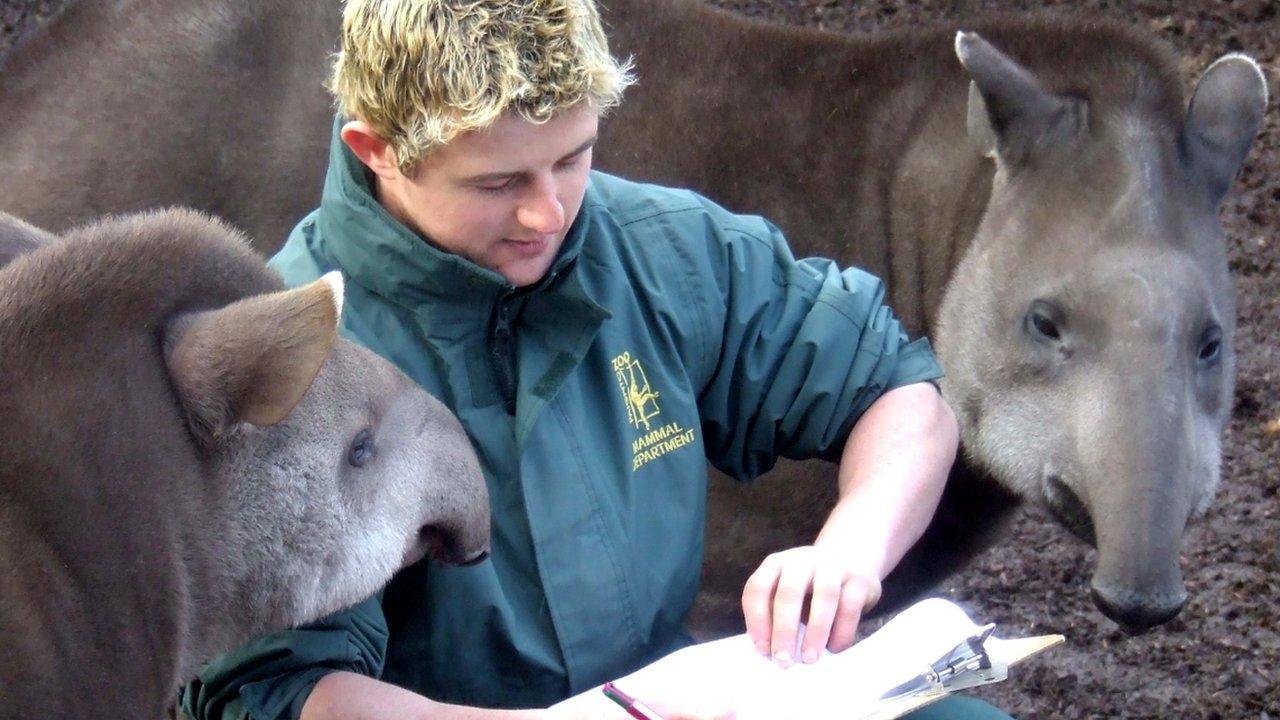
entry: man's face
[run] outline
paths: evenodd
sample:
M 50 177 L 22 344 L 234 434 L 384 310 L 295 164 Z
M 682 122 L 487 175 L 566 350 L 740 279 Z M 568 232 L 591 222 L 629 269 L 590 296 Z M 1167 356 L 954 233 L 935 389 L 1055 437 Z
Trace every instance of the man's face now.
M 533 124 L 509 112 L 487 129 L 461 134 L 423 160 L 410 177 L 397 173 L 393 179 L 378 178 L 379 200 L 393 216 L 443 250 L 460 255 L 485 268 L 496 271 L 517 287 L 536 283 L 546 274 L 582 204 L 598 126 L 598 111 L 586 102 L 560 113 L 544 124 Z

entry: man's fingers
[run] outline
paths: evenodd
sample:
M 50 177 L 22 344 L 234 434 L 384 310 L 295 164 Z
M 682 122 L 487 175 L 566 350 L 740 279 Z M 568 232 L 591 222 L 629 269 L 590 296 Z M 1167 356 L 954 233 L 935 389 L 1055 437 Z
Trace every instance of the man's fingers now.
M 805 598 L 808 593 L 813 575 L 812 562 L 798 562 L 794 560 L 783 565 L 774 594 L 771 646 L 772 655 L 777 662 L 784 667 L 788 666 L 793 662 L 796 649 L 796 640 Z
M 878 588 L 870 588 L 866 580 L 855 578 L 843 584 L 839 606 L 826 647 L 833 652 L 840 652 L 853 646 L 861 616 L 866 609 L 877 600 L 879 595 Z
M 815 569 L 810 593 L 807 625 L 805 630 L 801 656 L 802 662 L 809 663 L 817 661 L 828 644 L 828 640 L 842 597 L 842 574 L 820 563 Z
M 781 568 L 781 561 L 777 554 L 769 556 L 749 578 L 744 588 L 742 599 L 743 614 L 747 633 L 759 653 L 766 655 L 771 654 L 773 599 Z

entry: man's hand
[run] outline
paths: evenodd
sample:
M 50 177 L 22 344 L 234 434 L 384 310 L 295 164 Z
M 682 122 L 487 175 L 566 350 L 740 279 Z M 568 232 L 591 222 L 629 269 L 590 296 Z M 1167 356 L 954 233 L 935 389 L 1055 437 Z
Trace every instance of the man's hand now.
M 839 652 L 853 645 L 860 617 L 879 600 L 881 592 L 880 580 L 875 570 L 856 566 L 848 552 L 839 552 L 816 545 L 795 548 L 770 555 L 747 581 L 742 598 L 746 629 L 758 652 L 772 656 L 780 665 L 787 666 L 797 659 L 810 664 L 820 658 L 824 649 Z M 808 616 L 799 658 L 795 657 L 800 624 Z
M 885 393 L 859 418 L 845 444 L 839 470 L 840 498 L 814 544 L 769 555 L 747 582 L 741 599 L 747 630 L 757 649 L 785 666 L 796 660 L 796 639 L 806 608 L 808 625 L 798 659 L 811 663 L 819 658 L 824 647 L 836 653 L 853 645 L 860 617 L 880 599 L 882 579 L 924 531 L 938 503 L 958 446 L 958 428 L 953 414 L 932 385 L 917 382 Z

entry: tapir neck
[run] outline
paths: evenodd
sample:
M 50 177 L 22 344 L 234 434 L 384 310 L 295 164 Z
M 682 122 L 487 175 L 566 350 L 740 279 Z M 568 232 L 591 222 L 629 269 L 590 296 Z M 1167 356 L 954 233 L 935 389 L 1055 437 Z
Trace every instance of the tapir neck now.
M 182 525 L 184 583 L 189 600 L 184 651 L 180 662 L 179 677 L 184 681 L 193 677 L 210 659 L 234 649 L 271 628 L 292 624 L 284 617 L 288 612 L 275 597 L 283 592 L 279 585 L 261 582 L 262 574 L 254 571 L 263 563 L 264 529 L 250 520 L 257 516 L 246 504 L 244 494 L 228 492 L 224 478 L 206 486 L 220 489 L 189 505 L 195 510 Z
M 240 534 L 226 524 L 231 511 L 226 499 L 208 491 L 212 484 L 206 484 L 199 495 L 199 500 L 193 499 L 178 510 L 184 515 L 178 526 L 181 567 L 181 580 L 187 608 L 184 618 L 182 652 L 178 662 L 177 679 L 182 682 L 194 677 L 204 663 L 213 657 L 234 647 L 245 639 L 241 633 L 235 631 L 229 597 L 233 588 L 227 583 L 236 571 L 227 565 L 241 556 Z

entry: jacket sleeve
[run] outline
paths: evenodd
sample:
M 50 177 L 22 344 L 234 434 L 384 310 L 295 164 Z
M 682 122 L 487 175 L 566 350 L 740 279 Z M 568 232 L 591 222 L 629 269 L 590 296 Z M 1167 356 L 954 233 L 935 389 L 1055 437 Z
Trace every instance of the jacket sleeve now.
M 855 420 L 882 394 L 897 387 L 938 378 L 943 374 L 926 339 L 911 340 L 886 303 L 884 284 L 873 275 L 855 268 L 842 269 L 828 259 L 795 260 L 780 230 L 759 218 L 734 215 L 708 202 L 709 232 L 704 253 L 697 250 L 692 267 L 702 266 L 703 277 L 694 279 L 695 287 L 707 288 L 689 302 L 702 305 L 708 352 L 702 366 L 709 372 L 700 392 L 699 405 L 708 457 L 718 469 L 740 480 L 749 480 L 771 469 L 778 457 L 838 459 Z
M 388 633 L 380 594 L 351 608 L 309 625 L 257 639 L 234 651 L 214 659 L 180 692 L 179 706 L 185 717 L 197 720 L 271 720 L 296 719 L 315 684 L 328 672 L 344 670 L 376 677 L 381 675 L 386 653 Z

